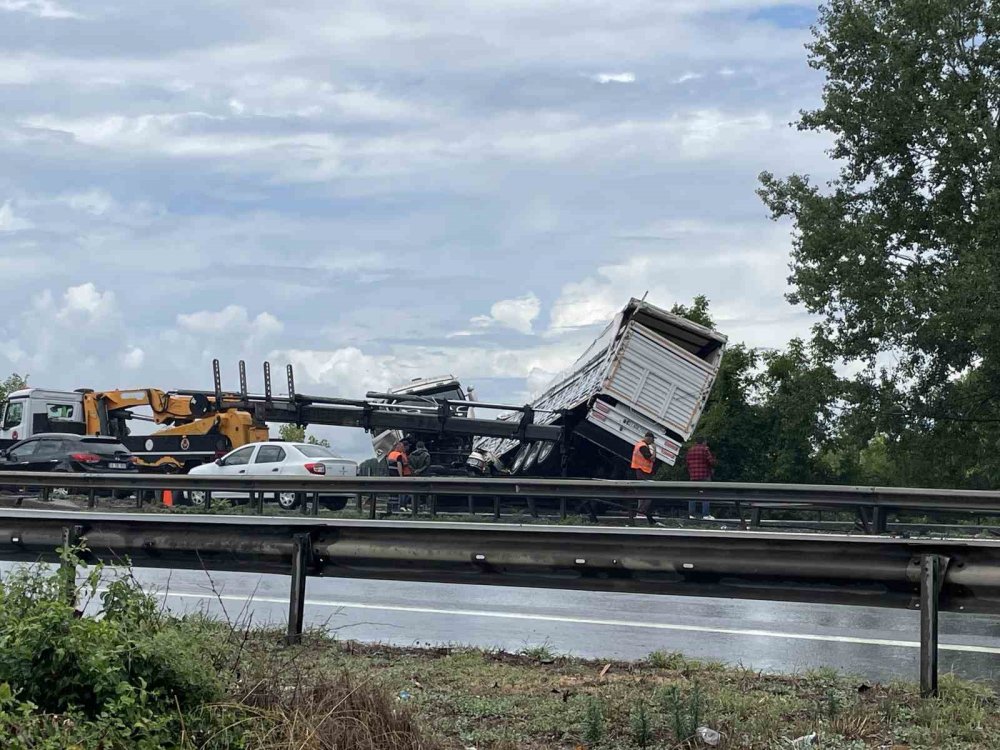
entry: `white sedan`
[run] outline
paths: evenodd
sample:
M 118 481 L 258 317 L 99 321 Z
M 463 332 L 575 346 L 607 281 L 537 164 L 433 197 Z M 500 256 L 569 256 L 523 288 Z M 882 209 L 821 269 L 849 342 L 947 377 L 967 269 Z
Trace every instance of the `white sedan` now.
M 239 477 L 287 476 L 324 478 L 329 477 L 355 477 L 358 472 L 358 463 L 352 460 L 335 456 L 330 449 L 323 446 L 304 443 L 272 441 L 245 445 L 232 451 L 214 462 L 194 467 L 189 473 L 194 476 Z M 294 492 L 270 493 L 271 498 L 277 495 L 276 500 L 281 508 L 288 510 L 295 508 L 299 502 L 299 494 Z M 334 509 L 341 509 L 346 505 L 347 497 L 322 495 L 321 502 Z M 206 491 L 188 491 L 187 498 L 192 505 L 205 505 Z M 246 498 L 250 493 L 231 491 L 212 491 L 212 498 Z

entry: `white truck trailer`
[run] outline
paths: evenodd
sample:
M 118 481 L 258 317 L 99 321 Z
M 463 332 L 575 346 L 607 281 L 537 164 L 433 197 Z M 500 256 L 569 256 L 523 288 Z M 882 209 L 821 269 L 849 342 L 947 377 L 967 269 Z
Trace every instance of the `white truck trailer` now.
M 537 424 L 562 424 L 571 435 L 565 457 L 554 443 L 524 443 L 490 437 L 476 441 L 478 453 L 496 456 L 513 474 L 552 476 L 560 475 L 616 478 L 625 476 L 634 445 L 648 430 L 654 433 L 658 459 L 672 465 L 677 460 L 682 443 L 692 437 L 717 375 L 727 341 L 722 334 L 633 297 L 580 358 L 531 402 Z

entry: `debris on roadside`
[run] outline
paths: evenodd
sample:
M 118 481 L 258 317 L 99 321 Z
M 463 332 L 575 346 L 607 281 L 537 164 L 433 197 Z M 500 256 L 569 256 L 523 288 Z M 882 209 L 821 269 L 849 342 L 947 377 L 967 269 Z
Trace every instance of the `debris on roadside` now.
M 696 736 L 699 741 L 710 747 L 717 747 L 721 741 L 721 734 L 715 730 L 705 726 L 699 726 L 696 731 Z

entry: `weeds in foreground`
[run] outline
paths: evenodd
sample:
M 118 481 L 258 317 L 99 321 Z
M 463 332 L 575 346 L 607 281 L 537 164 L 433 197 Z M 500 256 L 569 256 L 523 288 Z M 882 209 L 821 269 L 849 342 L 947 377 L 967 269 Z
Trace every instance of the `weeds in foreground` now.
M 547 643 L 534 646 L 527 646 L 519 651 L 519 655 L 526 657 L 535 661 L 548 663 L 555 661 L 555 655 Z
M 684 657 L 680 653 L 658 650 L 648 654 L 647 661 L 650 666 L 657 669 L 667 669 L 674 670 L 683 668 L 685 661 Z
M 634 742 L 641 750 L 645 750 L 651 743 L 653 739 L 653 730 L 648 710 L 644 704 L 640 703 L 632 712 L 631 720 L 632 738 Z
M 587 703 L 583 736 L 586 743 L 592 747 L 600 743 L 605 738 L 604 713 L 603 703 L 595 697 L 590 697 Z
M 698 683 L 694 683 L 689 699 L 685 700 L 680 687 L 673 685 L 663 690 L 660 697 L 660 701 L 663 711 L 669 718 L 675 741 L 680 742 L 686 741 L 693 737 L 701 724 L 702 716 L 702 695 L 701 688 Z

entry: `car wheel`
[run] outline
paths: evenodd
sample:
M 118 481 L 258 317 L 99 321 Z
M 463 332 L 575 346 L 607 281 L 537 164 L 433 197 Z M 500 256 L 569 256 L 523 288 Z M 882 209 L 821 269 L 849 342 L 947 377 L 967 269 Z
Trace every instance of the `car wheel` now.
M 298 506 L 299 502 L 298 493 L 292 492 L 282 492 L 277 494 L 277 502 L 280 508 L 284 510 L 293 510 Z
M 193 490 L 186 493 L 188 504 L 194 507 L 203 508 L 206 506 L 206 491 L 198 490 Z

